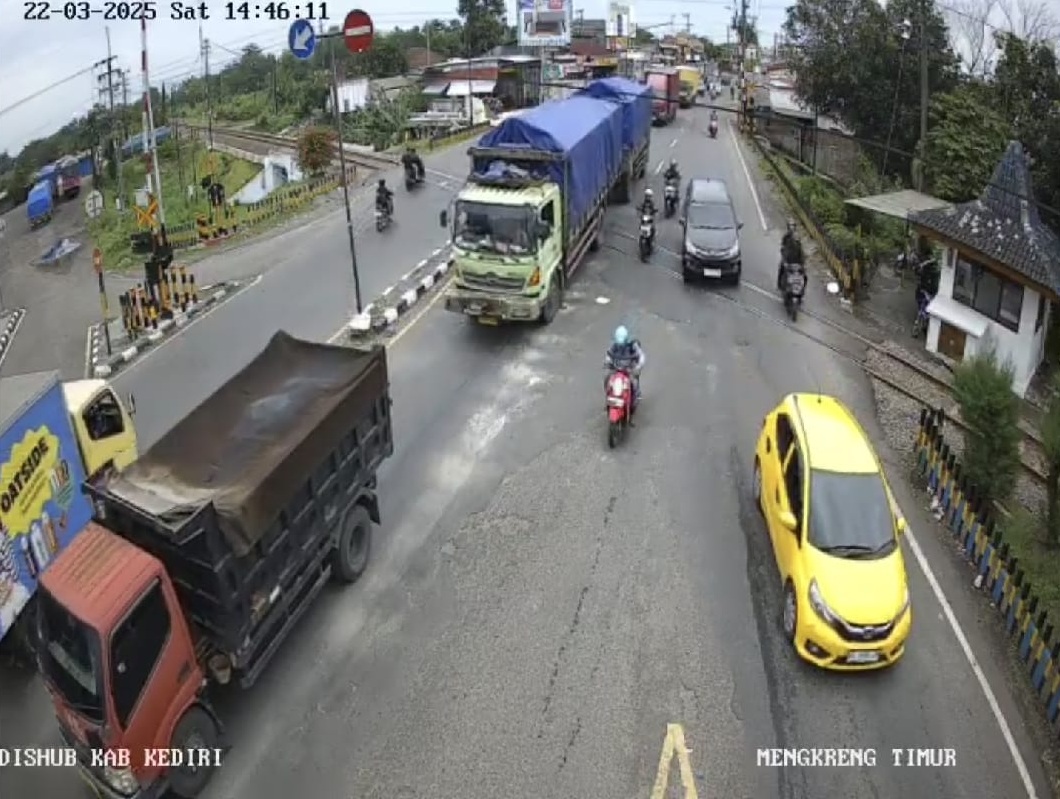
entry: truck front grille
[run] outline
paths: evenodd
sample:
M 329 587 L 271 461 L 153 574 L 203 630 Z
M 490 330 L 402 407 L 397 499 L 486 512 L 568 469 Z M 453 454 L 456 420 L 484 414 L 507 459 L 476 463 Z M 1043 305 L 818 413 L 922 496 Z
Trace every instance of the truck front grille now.
M 521 293 L 525 284 L 525 278 L 517 278 L 505 277 L 492 272 L 481 274 L 462 272 L 459 276 L 461 282 L 469 288 L 486 291 L 504 293 Z

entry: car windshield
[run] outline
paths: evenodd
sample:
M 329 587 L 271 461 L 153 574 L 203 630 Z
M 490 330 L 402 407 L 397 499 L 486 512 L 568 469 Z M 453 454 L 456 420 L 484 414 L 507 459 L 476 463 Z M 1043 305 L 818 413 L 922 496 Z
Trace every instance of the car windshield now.
M 879 474 L 853 474 L 812 470 L 810 477 L 808 540 L 817 549 L 840 557 L 859 558 L 883 557 L 891 553 L 897 546 L 894 528 L 894 519 L 884 482 Z
M 727 204 L 721 203 L 709 203 L 707 204 L 692 204 L 689 209 L 688 218 L 688 227 L 695 229 L 712 229 L 721 230 L 734 229 L 736 226 L 731 207 Z
M 71 708 L 92 721 L 102 723 L 104 719 L 104 704 L 100 677 L 102 672 L 99 639 L 95 631 L 71 614 L 44 589 L 40 587 L 38 605 L 39 660 L 44 677 L 64 698 Z
M 535 239 L 533 232 L 534 214 L 532 210 L 524 207 L 467 202 L 458 202 L 456 208 L 456 229 L 453 241 L 460 247 L 478 252 L 491 252 L 503 255 L 528 255 L 535 252 Z

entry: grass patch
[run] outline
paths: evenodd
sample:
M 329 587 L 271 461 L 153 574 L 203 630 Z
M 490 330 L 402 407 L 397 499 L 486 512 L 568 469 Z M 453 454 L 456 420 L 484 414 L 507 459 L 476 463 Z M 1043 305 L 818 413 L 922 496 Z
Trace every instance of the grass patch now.
M 198 184 L 204 176 L 212 174 L 224 187 L 229 199 L 261 170 L 261 165 L 222 153 L 213 153 L 197 142 L 183 140 L 178 160 L 176 144 L 171 140 L 159 146 L 159 168 L 161 175 L 163 204 L 167 226 L 171 228 L 194 222 L 196 215 L 209 211 L 206 195 Z M 124 271 L 141 265 L 143 257 L 132 254 L 128 236 L 137 231 L 136 215 L 132 208 L 122 215 L 111 207 L 102 216 L 90 223 L 89 232 L 95 246 L 101 249 L 107 270 Z M 145 186 L 145 165 L 142 159 L 137 158 L 122 165 L 127 196 L 132 200 L 136 188 Z M 190 199 L 186 188 L 195 185 L 195 194 Z
M 1008 543 L 1012 554 L 1019 558 L 1019 567 L 1024 570 L 1026 579 L 1032 587 L 1032 594 L 1038 596 L 1039 610 L 1047 610 L 1049 622 L 1060 625 L 1060 549 L 1047 544 L 1042 521 L 1026 509 L 1020 508 L 1010 514 L 1001 527 L 1003 534 L 1002 540 Z

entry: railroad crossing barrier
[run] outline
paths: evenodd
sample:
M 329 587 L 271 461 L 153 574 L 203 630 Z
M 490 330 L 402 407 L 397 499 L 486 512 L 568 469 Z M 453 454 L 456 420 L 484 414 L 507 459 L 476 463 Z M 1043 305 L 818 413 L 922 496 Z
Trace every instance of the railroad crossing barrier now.
M 1036 695 L 1043 705 L 1046 718 L 1055 733 L 1060 731 L 1060 640 L 1054 640 L 1054 624 L 1048 619 L 1046 610 L 1038 610 L 1039 600 L 1016 556 L 1012 554 L 997 520 L 996 511 L 964 474 L 956 455 L 944 440 L 943 431 L 946 415 L 941 409 L 932 411 L 923 408 L 914 447 L 915 470 L 931 496 L 931 506 L 937 519 L 957 542 L 963 555 L 976 568 L 975 587 L 987 593 L 1008 635 L 1016 640 L 1019 657 Z

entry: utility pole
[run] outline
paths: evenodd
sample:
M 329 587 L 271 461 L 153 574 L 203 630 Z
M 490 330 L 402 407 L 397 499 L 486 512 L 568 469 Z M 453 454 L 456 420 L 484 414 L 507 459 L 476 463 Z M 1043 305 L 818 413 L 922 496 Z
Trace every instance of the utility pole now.
M 277 76 L 277 67 L 278 59 L 274 59 L 272 62 L 271 78 L 272 76 L 272 96 L 274 113 L 278 114 Z
M 125 193 L 121 152 L 124 140 L 119 144 L 115 137 L 116 123 L 114 103 L 116 88 L 114 82 L 115 73 L 124 81 L 124 77 L 121 71 L 114 68 L 113 63 L 116 57 L 112 55 L 111 41 L 109 27 L 105 28 L 107 47 L 106 72 L 97 77 L 98 82 L 106 81 L 106 86 L 99 89 L 100 94 L 104 94 L 109 115 L 110 129 L 111 154 L 115 161 L 116 172 L 118 181 L 117 208 L 120 213 L 124 212 L 125 200 Z
M 925 167 L 927 152 L 928 113 L 929 97 L 929 76 L 926 34 L 927 0 L 922 0 L 920 5 L 919 34 L 920 82 L 920 134 L 918 146 L 920 167 L 916 172 L 916 188 L 919 192 L 923 190 Z
M 681 16 L 683 16 L 685 20 L 685 30 L 686 34 L 691 34 L 691 23 L 690 19 L 691 17 L 690 13 L 685 13 Z
M 739 64 L 738 73 L 740 96 L 741 120 L 745 127 L 748 123 L 748 109 L 747 94 L 748 90 L 745 71 L 747 42 L 746 37 L 748 0 L 741 0 L 737 31 L 738 37 L 738 50 Z
M 128 95 L 130 72 L 127 70 L 120 72 L 122 83 L 122 108 L 123 110 L 121 122 L 122 130 L 122 143 L 124 144 L 129 138 L 127 115 L 125 111 L 129 106 Z
M 332 86 L 332 104 L 338 135 L 338 149 L 342 182 L 348 238 L 354 282 L 356 308 L 357 314 L 363 313 L 361 290 L 355 245 L 355 239 L 349 195 L 348 177 L 346 168 L 342 130 L 342 116 L 339 104 L 338 75 L 335 54 L 335 42 L 333 37 L 329 45 Z
M 212 123 L 213 117 L 213 109 L 210 91 L 210 69 L 209 65 L 210 45 L 209 39 L 204 39 L 202 35 L 202 29 L 200 24 L 199 32 L 200 44 L 200 52 L 204 62 L 204 85 L 207 107 L 208 146 L 212 150 L 214 146 Z
M 163 240 L 165 236 L 165 215 L 159 166 L 157 154 L 157 141 L 155 132 L 148 67 L 146 18 L 141 18 L 142 64 L 143 89 L 144 93 L 144 107 L 142 115 L 144 154 L 150 158 L 150 168 L 153 179 L 148 182 L 153 185 L 154 197 L 158 205 L 157 214 L 158 224 Z

